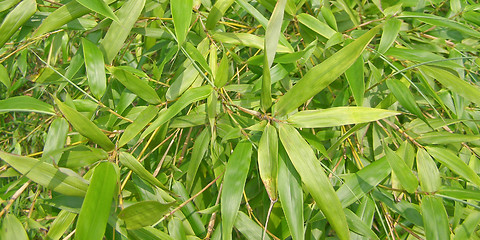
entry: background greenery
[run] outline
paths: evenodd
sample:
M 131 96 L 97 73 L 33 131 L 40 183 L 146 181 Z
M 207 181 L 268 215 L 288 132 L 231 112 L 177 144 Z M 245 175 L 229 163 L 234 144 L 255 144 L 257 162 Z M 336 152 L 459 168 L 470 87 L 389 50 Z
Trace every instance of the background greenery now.
M 480 5 L 473 0 L 387 1 L 339 0 L 108 0 L 104 2 L 97 0 L 2 0 L 0 4 L 0 156 L 1 239 L 294 239 L 480 239 L 480 159 L 478 61 Z

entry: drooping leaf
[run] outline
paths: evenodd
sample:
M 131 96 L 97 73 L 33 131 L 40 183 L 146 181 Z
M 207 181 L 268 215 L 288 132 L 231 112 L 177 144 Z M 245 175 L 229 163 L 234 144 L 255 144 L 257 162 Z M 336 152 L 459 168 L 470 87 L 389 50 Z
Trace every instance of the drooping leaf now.
M 3 20 L 0 26 L 0 48 L 2 48 L 6 42 L 8 42 L 11 37 L 36 11 L 36 0 L 24 0 L 15 7 L 15 8 L 8 13 Z
M 425 195 L 422 199 L 421 207 L 424 223 L 426 239 L 428 240 L 433 239 L 450 239 L 449 224 L 447 214 L 441 199 L 434 196 Z
M 275 127 L 267 123 L 264 130 L 258 146 L 258 166 L 261 178 L 271 201 L 277 201 L 277 186 L 278 152 L 278 136 Z
M 63 118 L 58 118 L 53 121 L 50 126 L 48 132 L 43 151 L 43 157 L 48 156 L 46 162 L 49 163 L 53 162 L 57 163 L 61 156 L 61 153 L 52 153 L 58 150 L 63 148 L 66 142 L 68 132 L 69 128 L 68 122 Z
M 264 38 L 252 34 L 244 33 L 225 33 L 217 32 L 211 37 L 217 41 L 221 42 L 225 44 L 232 44 L 249 47 L 260 49 L 264 50 Z M 276 52 L 281 53 L 287 53 L 292 52 L 290 49 L 282 45 L 278 45 L 277 48 Z
M 211 136 L 210 132 L 208 128 L 205 128 L 199 135 L 194 143 L 191 157 L 186 176 L 186 187 L 189 192 L 191 192 L 192 187 L 194 183 L 195 177 L 197 173 L 198 169 L 203 158 L 208 149 L 209 140 Z
M 402 22 L 399 20 L 395 18 L 390 18 L 392 19 L 387 20 L 383 28 L 383 32 L 378 49 L 378 52 L 382 54 L 386 52 L 392 45 L 396 39 L 400 29 Z
M 163 204 L 159 202 L 155 201 L 142 201 L 131 205 L 122 210 L 118 215 L 119 218 L 124 220 L 127 227 L 127 229 L 140 229 L 140 228 L 152 225 L 162 218 L 166 214 L 168 213 L 172 203 L 167 204 Z
M 238 143 L 228 161 L 226 166 L 220 203 L 221 203 L 222 225 L 222 239 L 228 240 L 232 238 L 232 231 L 241 201 L 245 183 L 249 169 L 252 151 L 252 147 L 251 143 L 247 141 Z
M 255 240 L 262 239 L 263 231 L 263 229 L 244 213 L 240 211 L 239 210 L 234 224 L 236 228 L 244 235 L 246 239 L 251 240 Z M 264 239 L 268 240 L 271 239 L 268 235 L 263 238 Z
M 190 24 L 192 13 L 193 4 L 193 0 L 184 0 L 182 1 L 170 1 L 170 6 L 172 14 L 175 31 L 176 36 L 179 48 L 182 46 L 184 41 L 185 41 L 188 30 Z
M 330 27 L 330 26 L 323 22 L 310 15 L 305 13 L 302 13 L 297 16 L 299 22 L 306 26 L 315 32 L 328 39 L 329 39 L 337 32 L 331 28 Z
M 34 112 L 52 115 L 55 115 L 55 111 L 51 105 L 32 97 L 28 96 L 15 96 L 17 97 L 12 97 L 4 100 L 0 100 L 0 112 L 12 112 L 10 111 L 17 112 Z
M 26 177 L 39 184 L 54 191 L 71 196 L 84 196 L 87 190 L 88 184 L 84 179 L 70 171 L 68 173 L 56 168 L 52 165 L 30 157 L 20 156 L 4 152 L 0 152 L 0 158 Z
M 74 213 L 65 210 L 61 210 L 53 222 L 47 234 L 46 239 L 47 240 L 57 240 L 61 238 L 65 232 L 71 225 L 75 219 L 77 215 L 78 214 Z
M 434 161 L 426 151 L 422 149 L 418 149 L 416 157 L 417 169 L 421 187 L 423 191 L 428 192 L 434 192 L 438 191 L 441 185 L 441 180 L 439 171 Z
M 388 147 L 386 145 L 384 148 L 386 152 L 386 156 L 389 163 L 393 172 L 407 192 L 411 193 L 415 192 L 418 186 L 418 181 L 416 177 L 411 170 L 400 156 Z
M 209 14 L 207 20 L 206 25 L 207 29 L 208 29 L 212 30 L 220 19 L 224 14 L 229 7 L 233 4 L 235 0 L 218 0 L 220 1 L 216 1 Z
M 85 60 L 85 64 L 87 72 L 87 76 L 90 89 L 93 94 L 97 99 L 101 99 L 106 90 L 106 81 L 107 83 L 105 72 L 103 57 L 102 53 L 96 45 L 83 37 L 82 41 L 84 58 Z
M 95 0 L 74 0 L 76 1 L 85 7 L 89 9 L 113 20 L 118 22 L 120 21 L 118 17 L 114 14 L 112 10 L 107 4 L 107 3 L 102 0 L 97 1 Z
M 329 127 L 340 126 L 350 124 L 356 124 L 370 122 L 397 115 L 401 113 L 394 111 L 375 108 L 357 107 L 336 107 L 322 110 L 308 110 L 299 112 L 288 118 L 289 122 L 298 127 L 307 128 L 312 128 Z
M 27 240 L 29 239 L 29 238 L 22 224 L 15 215 L 9 214 L 7 214 L 4 218 L 2 223 L 2 227 L 0 233 L 0 238 L 3 239 Z
M 349 87 L 355 100 L 357 106 L 361 107 L 363 104 L 365 88 L 364 75 L 364 62 L 362 57 L 359 57 L 348 70 L 345 71 L 345 75 L 349 84 Z
M 125 87 L 134 93 L 139 97 L 151 104 L 159 104 L 161 101 L 159 97 L 153 88 L 149 86 L 146 82 L 140 79 L 131 73 L 117 67 L 112 70 L 112 72 L 116 79 L 120 81 Z
M 119 159 L 122 164 L 126 166 L 134 172 L 140 177 L 145 180 L 151 184 L 160 188 L 166 189 L 166 187 L 148 171 L 129 153 L 122 151 L 119 154 Z
M 346 46 L 323 62 L 309 70 L 286 94 L 282 96 L 274 106 L 275 114 L 277 116 L 283 116 L 291 112 L 297 108 L 302 104 L 322 90 L 342 74 L 353 64 L 363 51 L 367 45 L 373 38 L 380 29 L 377 27 L 372 29 L 353 42 Z
M 104 235 L 107 222 L 110 212 L 118 179 L 117 173 L 113 164 L 109 162 L 102 162 L 95 168 L 84 200 L 80 212 L 76 226 L 75 239 L 83 240 L 84 239 L 102 239 Z
M 157 107 L 153 105 L 149 105 L 146 109 L 142 111 L 139 115 L 134 121 L 134 122 L 127 127 L 121 137 L 118 144 L 118 147 L 121 147 L 127 143 L 137 135 L 143 128 L 149 124 L 152 119 L 156 116 L 158 112 L 158 108 Z
M 4 87 L 10 88 L 11 84 L 11 82 L 8 71 L 7 70 L 1 63 L 0 66 L 0 82 L 4 84 L 6 86 Z
M 282 123 L 279 127 L 279 133 L 280 139 L 289 157 L 300 176 L 307 190 L 312 196 L 332 227 L 335 231 L 340 239 L 349 239 L 348 223 L 347 225 L 345 214 L 341 214 L 343 211 L 338 197 L 318 160 L 315 156 L 313 151 L 308 144 L 293 127 Z

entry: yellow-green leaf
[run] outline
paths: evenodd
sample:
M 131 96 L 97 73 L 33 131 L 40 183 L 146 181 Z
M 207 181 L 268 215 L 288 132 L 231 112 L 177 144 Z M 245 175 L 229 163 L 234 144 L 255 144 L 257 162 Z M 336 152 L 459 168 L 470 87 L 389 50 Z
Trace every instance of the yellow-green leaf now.
M 83 53 L 84 55 L 86 71 L 87 71 L 87 77 L 90 88 L 90 90 L 93 94 L 93 95 L 99 99 L 102 97 L 106 90 L 106 84 L 107 80 L 106 79 L 105 70 L 102 52 L 99 49 L 95 44 L 84 38 L 82 38 Z
M 176 36 L 179 48 L 179 50 L 186 38 L 187 33 L 189 28 L 192 14 L 193 2 L 192 0 L 185 0 L 177 1 L 173 0 L 169 2 L 172 14 L 175 31 Z
M 2 24 L 0 26 L 0 47 L 1 49 L 4 45 L 17 30 L 36 12 L 36 0 L 25 0 L 20 3 L 12 10 L 7 14 L 3 20 Z
M 127 229 L 138 229 L 143 227 L 152 225 L 162 218 L 165 214 L 169 212 L 169 208 L 173 205 L 173 203 L 163 204 L 159 202 L 155 201 L 142 201 L 129 206 L 124 209 L 119 213 L 118 217 L 124 220 L 127 227 Z
M 118 147 L 121 147 L 127 143 L 137 135 L 144 127 L 148 125 L 152 119 L 156 116 L 159 110 L 156 106 L 152 105 L 149 105 L 146 109 L 142 111 L 139 115 L 134 121 L 134 122 L 127 127 L 121 137 L 118 144 Z
M 151 104 L 159 104 L 161 101 L 159 97 L 153 88 L 148 85 L 148 83 L 140 79 L 131 73 L 124 70 L 120 68 L 113 68 L 112 72 L 115 78 L 121 82 L 125 87 L 134 93 L 139 97 Z

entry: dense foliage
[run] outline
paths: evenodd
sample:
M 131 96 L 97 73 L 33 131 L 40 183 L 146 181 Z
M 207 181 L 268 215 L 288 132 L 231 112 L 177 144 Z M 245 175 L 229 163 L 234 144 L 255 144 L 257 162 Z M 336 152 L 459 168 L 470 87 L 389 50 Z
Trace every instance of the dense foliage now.
M 1 239 L 252 239 L 480 239 L 480 161 L 478 57 L 480 34 L 480 5 L 472 0 L 371 0 L 106 0 L 2 0 L 0 4 L 0 166 Z

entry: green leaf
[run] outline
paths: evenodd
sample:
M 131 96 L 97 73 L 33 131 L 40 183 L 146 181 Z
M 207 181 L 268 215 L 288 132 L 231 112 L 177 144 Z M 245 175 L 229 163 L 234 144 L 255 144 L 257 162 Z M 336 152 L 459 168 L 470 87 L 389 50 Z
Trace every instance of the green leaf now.
M 0 238 L 5 240 L 9 239 L 22 240 L 28 240 L 29 238 L 22 224 L 17 218 L 16 216 L 11 214 L 7 214 L 3 220 L 2 226 L 0 234 Z
M 257 240 L 262 239 L 263 231 L 264 230 L 244 213 L 240 211 L 239 211 L 235 220 L 235 228 L 236 228 L 244 235 L 246 239 L 251 240 Z M 267 234 L 263 239 L 271 239 Z
M 329 39 L 337 32 L 333 29 L 327 24 L 310 15 L 305 13 L 302 13 L 297 16 L 299 22 L 315 32 L 328 39 Z
M 205 128 L 199 135 L 196 139 L 194 143 L 191 157 L 186 175 L 186 186 L 188 191 L 191 192 L 195 179 L 195 177 L 199 168 L 201 162 L 204 156 L 208 149 L 209 141 L 211 136 L 210 132 L 208 128 Z
M 46 240 L 57 240 L 61 238 L 67 229 L 71 226 L 77 215 L 77 214 L 65 210 L 61 210 L 51 225 L 46 237 Z
M 396 39 L 401 27 L 402 21 L 399 20 L 395 18 L 391 18 L 385 22 L 385 24 L 383 28 L 383 32 L 378 49 L 377 51 L 382 54 L 384 54 L 392 45 Z
M 20 156 L 4 152 L 0 152 L 0 158 L 3 160 L 16 170 L 33 181 L 45 187 L 62 194 L 70 196 L 84 196 L 87 190 L 88 184 L 83 178 L 71 171 L 64 171 L 56 168 L 52 165 L 30 157 Z
M 425 121 L 426 121 L 425 117 L 423 115 L 422 111 L 417 104 L 413 95 L 407 86 L 406 86 L 400 81 L 396 79 L 391 78 L 386 81 L 388 87 L 400 104 L 406 109 L 410 112 L 416 115 L 421 119 Z
M 321 110 L 308 110 L 299 112 L 288 118 L 288 121 L 295 126 L 305 128 L 312 128 L 329 127 L 340 126 L 350 124 L 356 124 L 374 121 L 400 114 L 399 112 L 388 110 L 374 108 L 360 107 L 335 107 Z
M 99 148 L 94 148 L 86 146 L 80 145 L 79 146 L 75 146 L 62 149 L 59 150 L 63 153 L 58 163 L 59 166 L 74 169 L 90 165 L 97 162 L 101 160 L 107 160 L 108 156 L 107 152 Z M 58 150 L 53 153 L 59 152 Z M 48 161 L 48 155 L 47 158 Z M 41 157 L 44 158 L 46 157 Z
M 220 202 L 221 203 L 222 225 L 222 239 L 227 240 L 232 239 L 232 231 L 241 201 L 245 183 L 250 165 L 252 150 L 252 145 L 247 140 L 242 142 L 238 143 L 228 161 L 226 166 Z
M 477 97 L 480 96 L 480 89 L 476 86 L 470 84 L 461 79 L 457 76 L 446 70 L 440 68 L 427 66 L 424 65 L 419 68 L 421 70 L 426 74 L 434 78 L 443 85 L 447 88 L 468 100 L 480 106 L 480 99 Z
M 194 204 L 190 200 L 185 206 L 181 208 L 181 210 L 191 227 L 196 236 L 205 236 L 206 233 L 206 229 Z M 190 198 L 188 193 L 183 184 L 179 181 L 174 181 L 172 185 L 172 190 L 175 195 L 178 202 L 187 202 Z
M 215 76 L 214 83 L 216 87 L 220 88 L 224 86 L 228 82 L 229 78 L 229 61 L 227 56 L 225 55 L 224 55 L 221 60 Z
M 91 10 L 111 19 L 118 22 L 120 21 L 118 17 L 114 14 L 111 8 L 102 0 L 74 0 L 76 1 L 85 7 Z
M 260 101 L 262 109 L 264 112 L 269 109 L 272 103 L 271 94 L 271 82 L 270 67 L 272 66 L 281 33 L 282 33 L 282 28 L 283 18 L 285 7 L 287 0 L 278 0 L 277 3 L 270 19 L 267 26 L 265 35 L 264 50 L 265 51 L 264 58 L 263 74 L 262 83 L 262 88 Z
M 394 172 L 396 176 L 399 180 L 401 184 L 407 192 L 411 193 L 415 192 L 418 186 L 418 182 L 416 177 L 411 170 L 407 165 L 403 159 L 399 156 L 392 150 L 389 147 L 385 146 L 384 148 L 386 152 L 386 156 L 389 163 L 393 172 Z
M 173 239 L 180 240 L 187 240 L 185 229 L 181 220 L 176 217 L 175 217 L 170 221 L 168 223 L 168 228 L 169 234 Z
M 0 6 L 0 12 L 2 12 L 9 9 L 14 6 L 19 2 L 21 1 L 19 0 L 4 0 Z
M 221 42 L 225 44 L 231 44 L 249 47 L 264 50 L 264 38 L 254 35 L 246 33 L 229 33 L 217 32 L 212 36 L 214 40 Z M 290 49 L 282 45 L 278 45 L 277 48 L 276 52 L 279 53 L 288 53 L 292 52 Z
M 193 0 L 183 0 L 181 1 L 170 1 L 170 7 L 173 19 L 174 26 L 175 30 L 175 33 L 178 44 L 179 50 L 184 42 L 189 28 L 192 14 Z
M 159 97 L 153 88 L 149 86 L 146 82 L 136 77 L 136 76 L 129 72 L 120 68 L 116 67 L 117 68 L 113 68 L 112 72 L 115 78 L 121 82 L 125 87 L 134 93 L 139 97 L 151 104 L 158 104 L 162 102 Z
M 402 12 L 402 14 L 397 17 L 402 18 L 413 18 L 432 25 L 435 26 L 445 27 L 454 30 L 456 30 L 465 34 L 473 37 L 480 38 L 480 33 L 467 25 L 458 22 L 453 20 L 432 14 L 421 13 L 417 12 Z
M 369 192 L 376 186 L 381 182 L 391 173 L 391 169 L 387 160 L 386 157 L 384 157 L 371 163 L 357 172 L 346 177 L 343 185 L 337 190 L 337 194 L 340 200 L 343 207 L 347 207 L 362 197 Z
M 280 145 L 279 151 L 278 182 L 278 190 L 280 202 L 293 240 L 304 240 L 304 217 L 302 208 L 298 207 L 303 205 L 303 195 L 301 181 L 300 177 L 291 162 L 284 148 Z
M 217 23 L 222 17 L 227 10 L 233 3 L 236 0 L 219 0 L 217 1 L 216 1 L 209 14 L 207 18 L 206 27 L 210 30 L 214 29 L 214 28 Z
M 117 11 L 118 19 L 113 19 L 116 21 L 112 23 L 105 36 L 100 42 L 99 48 L 103 51 L 106 64 L 111 64 L 113 60 L 117 54 L 124 45 L 125 41 L 129 35 L 133 27 L 140 15 L 143 9 L 145 4 L 145 0 L 129 0 Z M 96 0 L 99 2 L 104 2 L 101 0 Z M 90 0 L 81 0 L 84 1 L 92 1 Z
M 48 17 L 44 19 L 40 25 L 35 31 L 33 35 L 35 37 L 39 36 L 48 32 L 55 30 L 72 21 L 92 11 L 85 7 L 76 1 L 71 1 L 60 7 L 48 15 Z
M 166 214 L 168 213 L 170 208 L 174 203 L 163 204 L 159 202 L 155 201 L 142 201 L 131 205 L 125 208 L 119 213 L 118 217 L 125 221 L 127 229 L 137 229 L 155 224 L 159 220 Z
M 357 106 L 361 107 L 363 104 L 364 94 L 365 90 L 364 73 L 364 62 L 362 57 L 359 57 L 351 67 L 345 71 L 345 75 L 347 79 L 349 86 L 350 89 L 355 100 Z
M 258 166 L 261 178 L 267 192 L 271 201 L 277 201 L 277 177 L 278 155 L 278 137 L 276 129 L 271 125 L 268 122 L 264 130 L 258 146 Z
M 105 74 L 105 70 L 102 52 L 99 50 L 95 44 L 84 38 L 82 38 L 83 52 L 85 61 L 85 65 L 87 73 L 88 83 L 89 83 L 90 89 L 94 96 L 101 99 L 106 90 L 106 84 L 107 82 Z
M 426 147 L 427 152 L 432 155 L 434 159 L 438 161 L 454 172 L 476 185 L 478 188 L 480 185 L 480 177 L 464 162 L 457 156 L 449 150 L 443 148 L 435 147 Z
M 25 22 L 29 20 L 32 15 L 36 12 L 36 4 L 35 0 L 25 0 L 20 3 L 12 10 L 7 14 L 3 20 L 2 24 L 0 26 L 0 48 L 2 48 L 5 43 L 9 41 L 11 36 L 15 34 L 18 30 Z
M 45 142 L 42 156 L 47 157 L 46 162 L 49 163 L 53 162 L 57 163 L 61 156 L 61 153 L 53 153 L 56 151 L 63 148 L 65 145 L 69 128 L 68 122 L 63 118 L 56 118 L 51 124 L 49 128 Z
M 327 59 L 318 65 L 309 70 L 289 91 L 278 100 L 274 107 L 276 116 L 283 116 L 291 112 L 297 108 L 302 104 L 322 90 L 342 74 L 353 64 L 376 34 L 379 30 L 379 27 L 375 27 Z
M 0 100 L 0 112 L 12 112 L 10 111 L 19 112 L 34 112 L 52 115 L 55 115 L 55 111 L 51 105 L 32 97 L 28 96 L 15 96 L 17 97 L 12 97 L 4 100 Z
M 367 224 L 363 222 L 361 218 L 359 217 L 349 209 L 345 208 L 344 210 L 347 220 L 349 226 L 352 231 L 357 233 L 365 237 L 368 237 L 368 239 L 379 239 L 377 235 L 373 232 Z
M 154 186 L 156 186 L 163 189 L 167 188 L 156 178 L 140 164 L 141 163 L 134 158 L 131 154 L 120 150 L 119 155 L 119 159 L 121 163 L 130 169 L 140 177 L 148 182 Z
M 480 223 L 480 212 L 476 211 L 471 213 L 465 219 L 461 225 L 457 226 L 454 231 L 455 233 L 453 240 L 471 239 L 474 235 L 475 229 L 477 228 Z
M 429 132 L 431 133 L 427 133 L 423 134 L 416 139 L 418 142 L 426 144 L 450 144 L 466 142 L 471 142 L 475 141 L 480 140 L 480 136 L 478 135 L 474 135 L 458 134 L 446 132 Z
M 185 49 L 188 55 L 194 60 L 199 63 L 202 68 L 206 71 L 207 71 L 209 75 L 213 75 L 212 71 L 209 66 L 205 58 L 202 53 L 189 42 L 187 42 L 185 46 Z
M 144 127 L 148 125 L 152 119 L 156 116 L 159 110 L 156 106 L 152 105 L 149 105 L 146 109 L 142 111 L 132 124 L 131 124 L 126 128 L 119 141 L 118 146 L 119 147 L 121 147 L 127 143 L 137 135 Z
M 422 199 L 421 206 L 426 238 L 427 240 L 434 239 L 450 239 L 449 224 L 447 214 L 441 199 L 437 198 L 439 197 L 425 195 Z
M 142 133 L 141 138 L 143 138 L 172 118 L 188 105 L 194 102 L 199 101 L 208 97 L 213 89 L 210 86 L 206 85 L 204 86 L 190 89 L 185 92 L 174 104 L 164 111 L 160 113 L 158 118 Z
M 0 82 L 4 84 L 7 88 L 7 89 L 10 88 L 11 84 L 11 82 L 8 71 L 7 70 L 1 63 L 0 66 Z
M 422 149 L 418 149 L 416 158 L 418 175 L 420 182 L 421 187 L 423 191 L 428 192 L 434 192 L 438 191 L 441 185 L 441 180 L 439 171 L 434 161 L 426 151 Z
M 444 186 L 442 186 L 440 190 L 437 192 L 443 195 L 460 199 L 470 199 L 478 201 L 480 201 L 480 193 L 478 190 L 464 189 L 452 187 Z
M 279 133 L 280 139 L 287 153 L 300 176 L 304 184 L 306 189 L 312 196 L 332 227 L 335 231 L 340 239 L 349 239 L 349 234 L 348 227 L 345 214 L 342 214 L 342 207 L 338 197 L 335 192 L 320 163 L 316 157 L 313 151 L 308 144 L 298 132 L 291 126 L 284 124 L 279 124 Z
M 83 115 L 78 112 L 74 109 L 70 107 L 56 98 L 55 97 L 55 102 L 65 117 L 80 134 L 88 138 L 97 144 L 101 146 L 104 150 L 108 151 L 112 150 L 115 146 L 110 140 L 96 125 Z
M 83 240 L 84 239 L 103 239 L 106 227 L 107 221 L 109 217 L 112 203 L 117 185 L 118 177 L 117 172 L 113 164 L 109 162 L 102 162 L 95 168 L 84 200 L 81 208 L 76 227 L 75 239 Z

